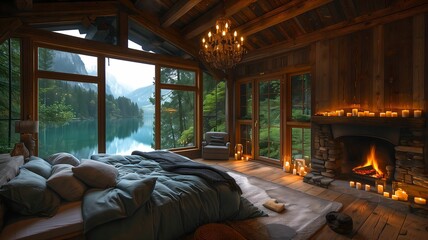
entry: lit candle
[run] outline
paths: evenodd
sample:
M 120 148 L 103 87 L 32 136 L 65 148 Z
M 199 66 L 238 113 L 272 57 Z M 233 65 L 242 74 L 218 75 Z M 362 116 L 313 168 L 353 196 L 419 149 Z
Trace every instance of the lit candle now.
M 402 110 L 402 117 L 405 118 L 409 117 L 409 110 L 405 109 L 406 110 Z
M 421 197 L 415 197 L 414 200 L 414 202 L 418 204 L 425 205 L 426 203 L 426 199 L 425 199 Z
M 362 188 L 362 186 L 360 182 L 357 182 L 356 185 L 356 189 L 361 190 Z
M 390 197 L 394 200 L 398 200 L 398 196 L 397 195 L 393 195 Z
M 352 116 L 357 116 L 358 114 L 358 109 L 352 109 Z
M 396 112 L 392 112 L 391 115 L 393 117 L 398 117 L 398 113 Z
M 365 185 L 365 191 L 369 192 L 370 190 L 370 185 L 366 184 Z
M 414 110 L 414 117 L 417 118 L 421 117 L 422 113 L 422 111 L 420 110 Z
M 390 111 L 386 111 L 386 117 L 391 117 L 392 116 L 392 112 Z
M 398 189 L 395 191 L 395 195 L 397 195 L 398 199 L 401 201 L 407 201 L 408 199 L 408 194 L 404 191 L 402 189 Z
M 370 113 L 369 111 L 364 111 L 364 116 L 368 117 Z
M 369 113 L 369 117 L 375 117 L 375 113 Z
M 355 188 L 355 182 L 354 181 L 350 181 L 349 184 L 351 188 Z
M 304 176 L 305 169 L 303 168 L 305 167 L 300 167 L 299 174 L 300 176 Z
M 285 172 L 289 172 L 290 170 L 290 163 L 287 161 L 286 161 L 284 166 L 284 170 Z
M 347 118 L 348 117 L 351 117 L 352 115 L 352 113 L 346 113 Z
M 338 116 L 344 116 L 344 110 L 337 110 Z
M 380 117 L 386 117 L 386 114 L 383 112 L 381 112 L 380 115 Z
M 384 197 L 389 198 L 389 192 L 384 192 L 383 195 Z
M 381 184 L 377 185 L 377 190 L 378 194 L 382 194 L 384 190 L 383 185 L 379 185 Z
M 235 160 L 238 160 L 238 155 L 239 154 L 235 153 Z
M 246 156 L 246 161 L 249 161 L 250 157 L 248 156 Z
M 364 117 L 364 112 L 358 112 L 357 115 L 359 117 Z
M 296 175 L 297 173 L 297 171 L 295 167 L 293 170 L 293 175 Z

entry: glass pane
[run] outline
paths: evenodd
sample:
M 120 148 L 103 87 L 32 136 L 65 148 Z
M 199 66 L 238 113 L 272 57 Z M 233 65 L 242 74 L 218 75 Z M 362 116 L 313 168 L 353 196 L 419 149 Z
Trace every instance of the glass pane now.
M 44 157 L 57 152 L 68 152 L 80 158 L 87 158 L 98 152 L 98 94 L 97 85 L 89 83 L 67 81 L 43 79 L 39 79 L 39 113 L 39 156 Z
M 160 79 L 161 83 L 166 84 L 174 84 L 181 85 L 194 86 L 196 81 L 196 74 L 194 71 L 190 71 L 179 69 L 161 67 L 161 77 Z
M 245 83 L 240 85 L 240 115 L 240 119 L 252 119 L 252 84 L 250 83 Z
M 291 89 L 292 101 L 291 116 L 293 120 L 300 121 L 310 121 L 311 109 L 311 75 L 308 73 L 304 73 L 306 74 L 295 75 L 291 77 Z
M 252 156 L 252 126 L 249 124 L 242 124 L 239 129 L 240 131 L 240 138 L 238 143 L 242 144 L 243 148 L 243 151 L 244 155 Z
M 153 135 L 154 115 L 154 109 L 153 100 L 155 88 L 154 84 L 155 66 L 146 64 L 115 59 L 106 59 L 106 152 L 110 154 L 130 154 L 135 150 L 148 151 L 153 149 L 154 145 Z
M 225 81 L 217 81 L 210 75 L 204 72 L 203 77 L 204 85 L 203 94 L 203 132 L 214 131 L 226 131 L 226 86 Z
M 311 130 L 308 128 L 292 128 L 292 159 L 305 159 L 306 164 L 307 166 L 310 162 L 311 154 Z
M 194 129 L 196 129 L 195 124 L 195 92 L 189 91 L 161 89 L 161 143 L 160 149 L 166 149 L 195 146 L 195 142 Z
M 14 143 L 19 142 L 19 134 L 15 134 L 14 121 L 20 119 L 20 92 L 21 88 L 20 47 L 20 39 L 9 39 L 0 44 L 0 137 L 0 153 L 9 153 L 11 147 L 13 147 Z
M 38 47 L 38 69 L 41 70 L 57 72 L 75 74 L 93 76 L 97 76 L 97 57 L 56 50 Z
M 52 31 L 66 35 L 95 41 L 100 42 L 107 43 L 115 45 L 117 44 L 117 35 L 118 31 L 117 16 L 100 16 L 96 17 L 92 15 L 87 17 L 83 17 L 81 23 L 76 23 L 60 25 L 58 23 L 52 24 L 46 24 L 32 25 L 38 28 L 47 30 Z
M 259 82 L 259 111 L 258 115 L 259 127 L 259 156 L 265 157 L 277 160 L 279 160 L 280 154 L 280 80 L 271 80 L 273 81 Z

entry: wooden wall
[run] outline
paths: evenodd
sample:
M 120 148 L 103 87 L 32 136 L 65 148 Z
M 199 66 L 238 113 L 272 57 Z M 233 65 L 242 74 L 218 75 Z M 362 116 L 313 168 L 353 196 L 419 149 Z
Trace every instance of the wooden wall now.
M 426 110 L 425 90 L 426 86 L 425 54 L 427 46 L 425 28 L 427 15 L 419 15 L 401 20 L 332 39 L 316 42 L 316 66 L 314 79 L 316 83 L 315 94 L 315 111 L 319 112 L 352 107 L 356 105 L 363 109 L 378 112 L 388 109 L 421 109 Z

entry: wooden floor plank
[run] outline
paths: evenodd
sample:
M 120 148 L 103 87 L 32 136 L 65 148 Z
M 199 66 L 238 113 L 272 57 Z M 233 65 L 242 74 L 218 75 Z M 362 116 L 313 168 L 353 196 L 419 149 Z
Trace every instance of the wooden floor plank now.
M 397 239 L 400 240 L 407 240 L 424 239 L 428 239 L 428 219 L 412 214 L 407 214 L 399 235 Z

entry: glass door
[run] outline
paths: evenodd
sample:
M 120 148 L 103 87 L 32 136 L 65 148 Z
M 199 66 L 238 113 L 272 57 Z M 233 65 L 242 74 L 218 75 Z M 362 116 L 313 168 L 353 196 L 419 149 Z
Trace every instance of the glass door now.
M 281 100 L 280 79 L 273 79 L 271 80 L 260 80 L 257 84 L 257 109 L 256 132 L 258 146 L 257 151 L 257 159 L 279 162 L 280 160 L 280 137 L 281 133 L 280 129 L 281 117 Z

